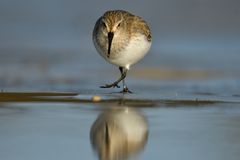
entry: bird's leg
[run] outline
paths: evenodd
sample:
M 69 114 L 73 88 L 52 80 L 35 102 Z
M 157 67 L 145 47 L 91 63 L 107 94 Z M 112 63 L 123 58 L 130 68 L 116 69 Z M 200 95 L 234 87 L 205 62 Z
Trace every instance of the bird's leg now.
M 121 93 L 132 93 L 128 88 L 125 82 L 125 78 L 122 80 L 123 84 L 123 91 L 122 89 Z M 121 74 L 126 74 L 127 76 L 127 69 L 123 69 L 122 67 L 119 67 Z M 126 77 L 126 76 L 125 75 L 125 77 Z
M 121 67 L 119 67 L 120 73 L 121 71 L 121 76 L 118 80 L 111 84 L 107 84 L 104 86 L 99 86 L 102 88 L 113 88 L 111 87 L 115 88 L 114 87 L 120 88 L 120 86 L 118 84 L 119 82 L 125 79 L 126 75 L 127 72 L 125 70 L 123 73 L 123 68 Z
M 123 91 L 122 89 L 121 93 L 131 93 L 133 92 L 129 90 L 125 83 L 125 79 L 123 79 Z

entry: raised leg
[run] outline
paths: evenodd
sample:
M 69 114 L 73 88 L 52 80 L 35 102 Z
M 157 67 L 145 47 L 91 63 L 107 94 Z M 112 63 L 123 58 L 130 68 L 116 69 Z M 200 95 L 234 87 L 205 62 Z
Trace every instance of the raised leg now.
M 113 88 L 111 87 L 115 88 L 114 87 L 120 88 L 121 87 L 117 84 L 124 79 L 125 79 L 127 71 L 126 73 L 126 71 L 124 72 L 122 67 L 119 67 L 121 74 L 121 76 L 118 80 L 111 84 L 107 84 L 104 86 L 99 86 L 102 88 Z

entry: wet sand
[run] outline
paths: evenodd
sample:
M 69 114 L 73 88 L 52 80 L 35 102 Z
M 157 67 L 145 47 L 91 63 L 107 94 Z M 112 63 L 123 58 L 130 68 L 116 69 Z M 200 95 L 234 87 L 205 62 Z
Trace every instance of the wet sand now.
M 0 102 L 12 103 L 15 102 L 23 102 L 27 103 L 32 102 L 41 103 L 51 103 L 49 102 L 58 103 L 80 103 L 80 104 L 84 103 L 88 103 L 94 105 L 94 103 L 104 104 L 119 103 L 119 104 L 123 103 L 131 106 L 132 105 L 138 105 L 142 106 L 146 105 L 153 106 L 157 106 L 162 105 L 162 104 L 171 106 L 172 105 L 180 106 L 183 105 L 202 105 L 222 103 L 230 103 L 239 104 L 240 102 L 237 98 L 232 100 L 208 99 L 202 99 L 199 97 L 201 99 L 195 98 L 197 99 L 185 99 L 178 96 L 178 99 L 161 99 L 159 96 L 159 99 L 154 99 L 150 98 L 150 99 L 145 98 L 145 99 L 140 96 L 132 94 L 128 94 L 116 93 L 98 95 L 84 94 L 73 93 L 49 92 L 3 92 L 1 93 L 0 94 Z M 97 100 L 95 100 L 95 97 L 97 97 Z M 155 98 L 157 97 L 156 95 Z

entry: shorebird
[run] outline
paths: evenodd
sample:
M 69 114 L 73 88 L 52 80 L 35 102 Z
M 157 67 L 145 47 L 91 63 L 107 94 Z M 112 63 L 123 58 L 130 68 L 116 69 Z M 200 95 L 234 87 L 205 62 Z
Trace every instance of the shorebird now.
M 128 88 L 125 82 L 126 75 L 131 66 L 136 63 L 144 57 L 148 52 L 151 46 L 152 38 L 150 29 L 147 23 L 140 17 L 132 14 L 126 11 L 120 10 L 111 10 L 104 13 L 97 21 L 94 28 L 92 37 L 95 47 L 100 55 L 107 61 L 112 64 L 118 66 L 121 73 L 121 77 L 116 81 L 112 83 L 100 87 L 103 88 L 110 88 L 115 87 L 119 88 L 118 82 L 123 82 L 123 88 L 122 93 L 132 93 Z

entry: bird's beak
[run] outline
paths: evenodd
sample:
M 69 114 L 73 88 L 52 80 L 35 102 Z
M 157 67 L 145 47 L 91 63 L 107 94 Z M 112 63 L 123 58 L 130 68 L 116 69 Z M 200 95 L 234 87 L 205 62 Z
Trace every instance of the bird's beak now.
M 111 49 L 112 41 L 114 34 L 113 32 L 109 32 L 108 35 L 108 52 L 107 57 L 109 58 L 110 57 Z

